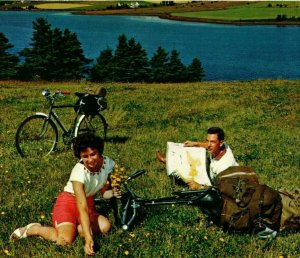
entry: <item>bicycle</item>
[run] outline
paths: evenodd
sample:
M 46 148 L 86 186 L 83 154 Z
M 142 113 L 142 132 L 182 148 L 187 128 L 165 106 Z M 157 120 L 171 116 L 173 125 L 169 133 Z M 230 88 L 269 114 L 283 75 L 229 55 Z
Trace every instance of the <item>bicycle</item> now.
M 71 145 L 72 139 L 78 135 L 78 134 L 90 131 L 100 136 L 105 140 L 107 131 L 108 125 L 104 117 L 100 112 L 107 107 L 107 103 L 105 99 L 106 91 L 103 87 L 102 95 L 94 95 L 76 92 L 75 94 L 78 98 L 77 102 L 73 105 L 55 105 L 56 98 L 70 94 L 70 92 L 58 90 L 51 94 L 50 90 L 43 90 L 41 94 L 45 97 L 49 104 L 49 110 L 47 114 L 41 112 L 37 112 L 33 115 L 26 118 L 18 127 L 15 138 L 15 143 L 18 153 L 23 157 L 46 156 L 57 150 L 57 145 L 59 141 L 59 133 L 58 126 L 62 131 L 62 137 L 64 145 Z M 73 108 L 75 112 L 75 116 L 70 128 L 67 128 L 61 121 L 58 115 L 54 111 L 54 109 L 61 109 L 64 108 Z
M 122 204 L 121 213 L 121 225 L 123 230 L 126 231 L 131 229 L 139 214 L 139 210 L 144 207 L 154 206 L 159 205 L 168 205 L 177 204 L 192 205 L 196 206 L 200 208 L 202 212 L 209 216 L 211 220 L 217 222 L 219 219 L 223 205 L 223 201 L 219 192 L 215 187 L 209 187 L 208 189 L 196 190 L 188 190 L 184 191 L 172 192 L 173 196 L 160 198 L 156 198 L 148 199 L 137 196 L 135 192 L 129 187 L 129 182 L 146 173 L 146 170 L 139 170 L 129 176 L 125 181 L 124 185 L 125 191 L 122 196 L 121 200 Z M 102 199 L 95 199 L 95 203 L 100 203 Z
M 107 213 L 113 210 L 115 219 L 116 226 L 121 226 L 124 231 L 130 231 L 134 225 L 139 214 L 140 209 L 144 207 L 148 207 L 160 205 L 170 205 L 177 204 L 192 205 L 197 207 L 215 224 L 222 227 L 228 232 L 233 232 L 236 230 L 223 224 L 221 216 L 225 216 L 229 215 L 223 212 L 223 205 L 226 206 L 226 197 L 222 197 L 222 194 L 219 189 L 213 186 L 209 186 L 208 188 L 199 190 L 190 190 L 173 192 L 172 196 L 168 197 L 147 199 L 137 196 L 133 190 L 129 187 L 128 183 L 138 177 L 146 173 L 146 170 L 138 170 L 127 178 L 124 183 L 125 192 L 122 194 L 121 203 L 122 203 L 121 210 L 121 219 L 115 198 L 109 200 L 114 202 L 106 203 L 101 199 L 95 197 L 95 204 L 99 207 L 103 207 Z M 268 215 L 265 222 L 263 222 L 256 217 L 255 220 L 255 224 L 245 232 L 251 232 L 257 234 L 259 239 L 274 239 L 277 233 L 277 231 L 269 227 L 268 220 L 270 219 Z M 237 219 L 246 215 L 240 212 L 233 217 L 232 224 Z M 240 228 L 236 228 L 237 232 L 242 232 Z M 108 205 L 105 208 L 104 204 Z

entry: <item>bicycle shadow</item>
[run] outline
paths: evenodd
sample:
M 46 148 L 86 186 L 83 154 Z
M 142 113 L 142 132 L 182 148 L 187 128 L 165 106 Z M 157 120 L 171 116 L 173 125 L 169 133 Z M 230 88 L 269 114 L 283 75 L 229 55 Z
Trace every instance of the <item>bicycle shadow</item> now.
M 105 142 L 116 143 L 123 143 L 123 144 L 129 140 L 130 138 L 127 136 L 110 136 L 112 137 L 107 137 L 105 140 Z

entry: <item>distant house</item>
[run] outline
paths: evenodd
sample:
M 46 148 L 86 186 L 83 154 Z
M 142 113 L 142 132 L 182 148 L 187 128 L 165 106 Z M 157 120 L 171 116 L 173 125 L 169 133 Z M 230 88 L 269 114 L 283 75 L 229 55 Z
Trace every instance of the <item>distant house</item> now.
M 175 4 L 174 1 L 162 1 L 161 4 L 164 5 L 173 6 Z
M 139 3 L 137 2 L 131 2 L 129 5 L 130 8 L 138 8 L 139 7 Z
M 141 5 L 137 2 L 132 2 L 128 4 L 126 3 L 122 3 L 118 2 L 117 4 L 117 8 L 129 8 L 127 7 L 132 8 L 137 8 Z

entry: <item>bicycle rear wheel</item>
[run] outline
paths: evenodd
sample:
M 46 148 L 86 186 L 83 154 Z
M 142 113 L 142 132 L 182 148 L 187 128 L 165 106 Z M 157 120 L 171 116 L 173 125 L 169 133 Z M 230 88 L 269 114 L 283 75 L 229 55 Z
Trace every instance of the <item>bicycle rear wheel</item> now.
M 79 134 L 87 132 L 91 132 L 98 136 L 99 136 L 104 140 L 106 139 L 107 129 L 107 123 L 104 117 L 100 114 L 95 114 L 97 115 L 90 116 L 82 115 L 79 120 L 78 124 L 77 124 L 75 132 L 75 136 L 77 136 Z
M 17 130 L 15 141 L 16 147 L 19 154 L 23 157 L 38 157 L 45 156 L 49 154 L 54 151 L 57 145 L 58 139 L 58 132 L 57 127 L 53 121 L 42 115 L 34 115 L 25 119 L 20 125 Z

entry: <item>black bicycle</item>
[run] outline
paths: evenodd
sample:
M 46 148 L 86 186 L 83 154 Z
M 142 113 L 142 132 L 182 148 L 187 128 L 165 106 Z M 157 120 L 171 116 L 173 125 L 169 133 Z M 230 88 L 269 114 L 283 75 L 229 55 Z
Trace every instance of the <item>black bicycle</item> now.
M 134 192 L 129 186 L 129 182 L 142 175 L 147 172 L 144 170 L 138 170 L 127 178 L 124 185 L 125 191 L 121 199 L 122 203 L 121 220 L 122 230 L 130 230 L 139 214 L 139 211 L 141 208 L 155 205 L 167 205 L 178 204 L 191 205 L 199 207 L 202 212 L 209 216 L 212 221 L 218 221 L 222 210 L 223 201 L 217 189 L 213 187 L 209 187 L 208 189 L 196 190 L 189 190 L 176 192 L 172 192 L 173 196 L 169 197 L 148 199 L 142 198 L 137 196 Z
M 103 88 L 101 95 L 93 95 L 85 93 L 74 93 L 78 98 L 77 102 L 72 105 L 55 105 L 56 98 L 70 94 L 70 92 L 58 90 L 51 94 L 50 90 L 43 90 L 42 94 L 47 100 L 49 104 L 49 110 L 48 114 L 38 112 L 27 118 L 21 123 L 16 132 L 15 143 L 18 153 L 23 157 L 39 157 L 48 155 L 56 150 L 59 139 L 59 132 L 58 127 L 60 127 L 62 131 L 62 138 L 65 145 L 70 145 L 74 137 L 81 133 L 89 131 L 105 139 L 108 125 L 104 117 L 100 112 L 107 107 L 107 102 L 105 98 L 106 90 Z M 63 124 L 59 117 L 53 110 L 62 108 L 73 108 L 75 115 L 74 119 L 70 127 L 68 128 Z

